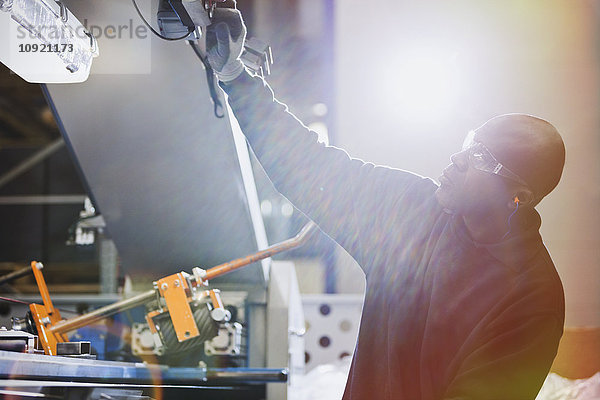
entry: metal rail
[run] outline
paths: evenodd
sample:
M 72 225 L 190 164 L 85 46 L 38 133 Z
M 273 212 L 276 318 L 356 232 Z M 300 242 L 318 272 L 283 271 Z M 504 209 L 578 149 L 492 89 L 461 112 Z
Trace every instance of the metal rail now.
M 288 371 L 284 368 L 212 368 L 190 367 L 168 367 L 151 364 L 48 356 L 39 354 L 27 354 L 0 350 L 0 387 L 4 386 L 17 387 L 29 386 L 28 382 L 35 383 L 35 387 L 70 386 L 79 387 L 89 385 L 108 387 L 112 385 L 126 386 L 141 385 L 161 386 L 170 385 L 193 385 L 200 389 L 212 384 L 227 385 L 236 385 L 250 383 L 283 382 L 287 381 Z M 11 384 L 7 384 L 2 381 L 7 379 L 11 380 Z M 196 398 L 202 398 L 201 394 Z

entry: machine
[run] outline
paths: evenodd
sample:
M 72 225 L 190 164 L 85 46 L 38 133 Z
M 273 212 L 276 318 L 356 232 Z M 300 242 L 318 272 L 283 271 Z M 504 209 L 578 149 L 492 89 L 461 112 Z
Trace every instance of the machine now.
M 202 53 L 202 28 L 208 24 L 217 1 L 161 1 L 154 11 L 149 3 L 132 4 L 116 0 L 89 2 L 66 0 L 58 4 L 78 16 L 103 52 L 94 61 L 87 81 L 73 85 L 47 83 L 41 86 L 97 214 L 101 215 L 102 237 L 114 243 L 120 260 L 101 264 L 101 275 L 115 280 L 117 274 L 139 280 L 152 276 L 153 287 L 130 298 L 111 302 L 78 316 L 63 318 L 59 302 L 51 300 L 42 272 L 53 273 L 36 260 L 26 272 L 35 274 L 42 302 L 25 302 L 11 325 L 0 331 L 0 396 L 7 398 L 125 399 L 162 398 L 284 399 L 291 359 L 303 357 L 303 351 L 289 351 L 289 344 L 302 335 L 301 308 L 293 267 L 272 267 L 269 256 L 302 243 L 313 226 L 308 226 L 294 239 L 268 247 L 254 178 L 261 173 L 235 121 L 229 113 Z M 268 46 L 255 39 L 247 40 L 243 58 L 247 67 L 265 75 L 272 59 Z M 105 333 L 96 335 L 91 328 L 102 330 L 108 316 L 121 343 L 116 347 L 94 345 L 107 341 Z M 153 31 L 143 16 L 156 15 L 160 33 Z M 196 267 L 182 273 L 182 266 L 218 265 L 211 269 Z
M 247 354 L 247 340 L 243 318 L 238 317 L 239 308 L 228 309 L 221 298 L 220 291 L 209 287 L 210 280 L 281 252 L 302 245 L 315 225 L 311 222 L 295 237 L 248 256 L 228 262 L 206 270 L 194 266 L 191 274 L 182 271 L 155 281 L 151 290 L 70 319 L 63 319 L 51 299 L 42 272 L 43 264 L 34 260 L 29 267 L 0 278 L 3 283 L 16 279 L 32 271 L 38 285 L 43 304 L 29 304 L 29 310 L 24 318 L 13 318 L 11 330 L 4 327 L 0 330 L 0 388 L 0 394 L 12 392 L 6 388 L 23 385 L 31 379 L 56 379 L 60 382 L 71 380 L 89 384 L 93 390 L 87 394 L 89 399 L 95 393 L 100 393 L 94 382 L 145 384 L 149 379 L 162 385 L 168 383 L 177 387 L 185 383 L 192 383 L 196 386 L 251 383 L 286 382 L 288 369 L 248 368 L 243 360 Z M 146 365 L 96 360 L 89 340 L 70 341 L 68 333 L 113 315 L 140 306 L 145 306 L 145 322 L 132 324 L 130 341 L 131 357 L 139 356 L 146 361 Z M 195 353 L 200 359 L 195 368 L 163 364 L 180 353 Z M 46 388 L 43 394 L 49 394 L 45 382 L 38 382 L 38 386 Z M 83 388 L 77 388 L 77 395 L 81 394 Z M 150 364 L 147 360 L 155 360 L 156 364 Z M 149 359 L 147 355 L 158 356 Z
M 59 310 L 53 306 L 42 272 L 43 264 L 36 261 L 31 262 L 31 269 L 38 285 L 43 304 L 29 304 L 30 310 L 24 318 L 13 318 L 12 332 L 25 332 L 23 343 L 16 348 L 27 353 L 35 353 L 41 350 L 47 355 L 82 355 L 89 354 L 90 346 L 70 342 L 67 337 L 67 333 L 115 314 L 144 304 L 147 309 L 145 316 L 146 325 L 136 325 L 132 341 L 134 344 L 133 355 L 141 355 L 147 353 L 158 355 L 185 352 L 204 345 L 206 354 L 211 355 L 223 354 L 241 355 L 242 325 L 233 319 L 231 311 L 225 308 L 218 289 L 209 289 L 209 281 L 255 262 L 272 256 L 283 251 L 302 245 L 315 225 L 311 221 L 293 238 L 248 256 L 225 263 L 206 270 L 199 267 L 194 267 L 191 274 L 182 271 L 155 281 L 151 290 L 75 318 L 62 319 Z M 0 280 L 6 282 L 24 275 L 23 269 Z M 10 350 L 15 343 L 6 344 L 0 337 L 0 349 Z M 152 337 L 152 343 L 144 338 L 145 331 L 149 331 Z M 30 335 L 38 336 L 32 342 Z M 146 343 L 144 347 L 139 347 L 141 343 Z

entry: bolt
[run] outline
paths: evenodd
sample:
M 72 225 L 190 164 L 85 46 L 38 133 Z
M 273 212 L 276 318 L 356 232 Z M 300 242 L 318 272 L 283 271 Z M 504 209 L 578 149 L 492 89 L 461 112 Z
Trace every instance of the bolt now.
M 45 317 L 40 320 L 43 324 L 50 324 L 51 322 L 49 317 Z
M 165 291 L 168 289 L 168 285 L 167 283 L 163 283 L 161 286 L 161 288 L 164 292 Z
M 37 262 L 36 265 L 35 265 L 38 270 L 40 270 L 44 268 L 43 264 L 41 262 Z
M 186 331 L 185 334 L 186 337 L 188 337 L 192 334 L 188 331 Z
M 174 283 L 175 287 L 179 287 L 180 286 L 180 282 L 179 280 L 175 280 Z

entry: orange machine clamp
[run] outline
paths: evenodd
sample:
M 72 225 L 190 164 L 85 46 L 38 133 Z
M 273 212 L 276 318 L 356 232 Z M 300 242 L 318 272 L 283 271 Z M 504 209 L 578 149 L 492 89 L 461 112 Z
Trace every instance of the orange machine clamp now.
M 29 305 L 38 333 L 39 341 L 47 355 L 56 355 L 57 351 L 56 347 L 58 342 L 68 342 L 68 338 L 63 333 L 55 333 L 49 330 L 54 324 L 58 323 L 62 319 L 59 310 L 53 306 L 45 280 L 42 273 L 43 264 L 32 260 L 31 265 L 44 305 L 34 304 Z

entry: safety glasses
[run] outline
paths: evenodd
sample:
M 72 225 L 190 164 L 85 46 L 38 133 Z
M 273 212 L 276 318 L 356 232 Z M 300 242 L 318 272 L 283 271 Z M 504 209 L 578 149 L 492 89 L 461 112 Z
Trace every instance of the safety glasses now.
M 469 134 L 463 145 L 463 150 L 468 150 L 468 156 L 469 164 L 474 168 L 484 172 L 505 177 L 528 187 L 528 184 L 516 174 L 499 162 L 497 160 L 489 150 L 483 143 L 474 141 L 474 132 L 469 132 Z

